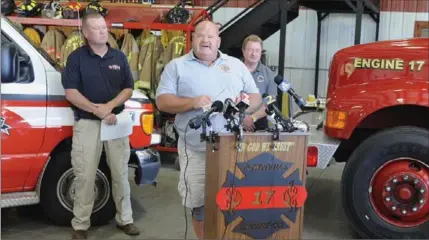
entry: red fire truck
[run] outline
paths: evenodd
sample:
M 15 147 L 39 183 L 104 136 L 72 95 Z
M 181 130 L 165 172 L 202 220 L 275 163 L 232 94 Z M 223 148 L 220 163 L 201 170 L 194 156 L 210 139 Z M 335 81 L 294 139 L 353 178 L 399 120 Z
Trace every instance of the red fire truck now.
M 360 235 L 367 238 L 403 238 L 425 239 L 429 238 L 429 89 L 429 38 L 383 41 L 353 46 L 338 51 L 333 57 L 329 71 L 329 79 L 324 121 L 318 131 L 313 128 L 310 143 L 318 148 L 319 165 L 326 166 L 329 159 L 346 163 L 341 182 L 343 207 L 352 224 Z

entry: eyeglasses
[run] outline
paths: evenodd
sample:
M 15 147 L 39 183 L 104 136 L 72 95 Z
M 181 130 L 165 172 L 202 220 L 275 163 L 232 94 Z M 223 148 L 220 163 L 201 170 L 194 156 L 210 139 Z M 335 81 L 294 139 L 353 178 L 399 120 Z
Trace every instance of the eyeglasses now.
M 261 49 L 254 49 L 248 48 L 244 50 L 249 53 L 253 53 L 260 54 L 262 52 Z

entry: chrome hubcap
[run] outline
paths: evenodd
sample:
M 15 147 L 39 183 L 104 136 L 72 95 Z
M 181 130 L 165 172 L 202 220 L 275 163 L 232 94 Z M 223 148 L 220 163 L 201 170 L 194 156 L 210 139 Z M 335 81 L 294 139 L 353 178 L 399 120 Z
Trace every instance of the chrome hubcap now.
M 64 173 L 60 178 L 57 184 L 57 196 L 62 206 L 72 213 L 73 207 L 76 192 L 75 189 L 75 176 L 72 168 Z M 94 191 L 94 199 L 93 212 L 97 212 L 105 206 L 110 196 L 110 184 L 107 178 L 103 172 L 97 169 L 95 180 Z

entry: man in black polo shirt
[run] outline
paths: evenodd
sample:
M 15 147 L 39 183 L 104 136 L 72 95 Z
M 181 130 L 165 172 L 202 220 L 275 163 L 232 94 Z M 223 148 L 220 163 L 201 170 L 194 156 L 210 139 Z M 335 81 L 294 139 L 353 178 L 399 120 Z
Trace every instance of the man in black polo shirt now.
M 244 62 L 247 67 L 251 73 L 261 95 L 266 94 L 271 95 L 275 99 L 277 95 L 277 85 L 274 81 L 276 74 L 270 69 L 261 62 L 262 50 L 262 39 L 255 35 L 251 35 L 246 37 L 242 45 L 242 50 L 244 58 Z M 264 130 L 268 129 L 268 121 L 266 117 L 265 108 L 264 106 L 260 106 L 262 107 L 257 111 L 251 115 L 246 116 L 244 120 L 244 126 L 247 131 Z
M 101 15 L 94 13 L 89 13 L 82 20 L 82 32 L 87 41 L 87 45 L 77 49 L 71 53 L 67 60 L 67 64 L 62 76 L 66 97 L 73 105 L 75 120 L 73 131 L 73 140 L 71 156 L 73 168 L 76 175 L 75 184 L 75 198 L 73 211 L 74 217 L 71 222 L 73 229 L 73 239 L 86 239 L 87 231 L 90 226 L 90 217 L 93 209 L 95 177 L 104 143 L 112 178 L 112 193 L 117 209 L 116 219 L 118 228 L 122 230 L 129 235 L 138 235 L 139 231 L 133 223 L 130 195 L 130 188 L 128 180 L 128 162 L 130 155 L 129 137 L 125 137 L 104 142 L 100 141 L 100 128 L 102 120 L 109 125 L 117 123 L 116 115 L 123 111 L 125 103 L 132 95 L 134 84 L 130 68 L 125 55 L 121 51 L 113 49 L 108 44 L 108 30 L 105 20 Z

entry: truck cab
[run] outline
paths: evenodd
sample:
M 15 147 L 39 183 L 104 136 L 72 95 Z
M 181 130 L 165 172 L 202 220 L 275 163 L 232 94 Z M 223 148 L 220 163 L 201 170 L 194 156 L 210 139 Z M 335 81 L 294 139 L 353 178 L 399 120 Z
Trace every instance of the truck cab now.
M 383 41 L 363 44 L 342 49 L 334 54 L 329 71 L 329 81 L 323 125 L 316 134 L 322 136 L 314 145 L 321 149 L 329 150 L 324 152 L 324 161 L 329 159 L 345 163 L 341 183 L 343 207 L 352 224 L 361 237 L 383 239 L 390 238 L 413 239 L 429 239 L 429 56 L 429 38 L 409 39 Z
M 72 212 L 74 196 L 74 176 L 70 155 L 74 121 L 73 112 L 70 104 L 65 98 L 65 93 L 61 81 L 61 69 L 49 56 L 44 50 L 34 45 L 16 25 L 2 15 L 1 20 L 1 180 L 2 208 L 36 204 L 41 204 L 48 217 L 56 224 L 69 225 L 73 216 Z M 150 184 L 155 185 L 160 166 L 159 154 L 150 147 L 159 144 L 161 136 L 153 132 L 153 114 L 154 108 L 149 99 L 136 89 L 132 96 L 125 104 L 125 111 L 129 113 L 134 122 L 133 131 L 130 137 L 131 156 L 129 162 L 129 166 L 135 169 L 135 183 L 139 185 Z M 91 222 L 92 226 L 103 224 L 114 218 L 116 211 L 111 192 L 111 181 L 110 172 L 105 159 L 105 154 L 103 150 L 96 176 L 95 200 Z

